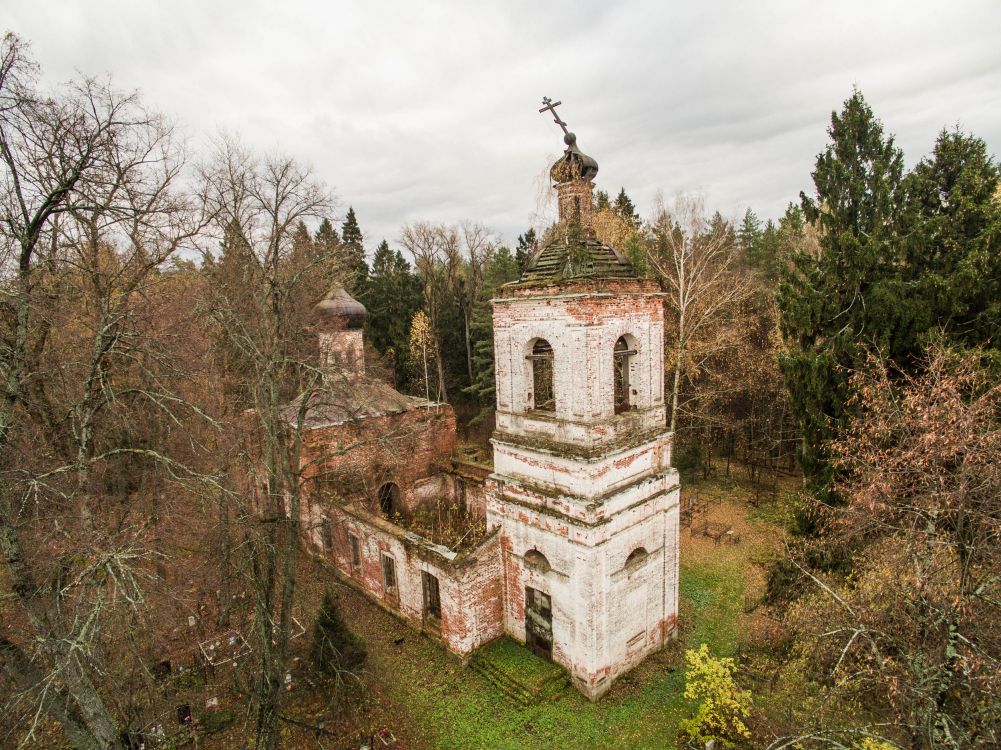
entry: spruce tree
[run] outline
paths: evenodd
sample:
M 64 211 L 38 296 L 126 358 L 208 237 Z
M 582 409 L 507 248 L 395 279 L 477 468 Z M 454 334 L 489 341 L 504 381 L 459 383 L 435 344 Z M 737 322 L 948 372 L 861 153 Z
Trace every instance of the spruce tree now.
M 366 261 L 362 234 L 353 207 L 349 207 L 346 217 L 342 225 L 341 240 L 344 251 L 344 260 L 348 290 L 353 294 L 360 294 L 364 287 L 366 278 L 369 270 Z
M 481 416 L 493 406 L 495 390 L 493 324 L 491 300 L 500 286 L 518 278 L 520 274 L 519 262 L 507 247 L 501 247 L 493 255 L 484 267 L 483 282 L 478 300 L 474 307 L 471 322 L 471 334 L 474 340 L 474 379 L 470 386 L 463 390 L 476 398 L 481 408 Z
M 340 243 L 340 239 L 336 230 L 328 218 L 324 218 L 317 230 L 314 236 L 314 241 L 322 250 L 325 254 L 333 256 L 335 253 Z
M 943 130 L 937 140 L 932 155 L 922 160 L 904 180 L 904 207 L 900 214 L 900 234 L 906 257 L 906 291 L 915 308 L 913 328 L 917 336 L 900 348 L 911 357 L 918 356 L 930 337 L 940 331 L 958 345 L 1001 347 L 1001 203 L 998 199 L 999 171 L 988 154 L 986 145 L 981 139 L 960 132 Z
M 800 462 L 809 486 L 821 500 L 831 502 L 834 468 L 826 446 L 831 437 L 840 434 L 850 415 L 848 377 L 867 349 L 885 352 L 893 342 L 901 322 L 908 318 L 908 301 L 900 295 L 893 230 L 903 168 L 902 154 L 856 89 L 840 113 L 833 113 L 829 133 L 831 142 L 818 157 L 813 175 L 815 196 L 800 195 L 804 216 L 819 230 L 820 254 L 794 252 L 783 275 L 778 298 L 781 314 L 781 327 L 788 348 L 780 362 L 802 435 Z
M 398 381 L 403 380 L 407 358 L 410 320 L 421 305 L 421 291 L 419 281 L 400 252 L 392 250 L 384 239 L 376 249 L 371 273 L 367 278 L 364 293 L 359 297 L 369 312 L 366 327 L 366 340 L 382 353 L 392 352 Z
M 640 217 L 636 212 L 634 204 L 628 196 L 622 187 L 613 204 L 614 210 L 623 218 L 635 227 L 640 224 Z
M 340 614 L 337 597 L 327 590 L 314 627 L 311 654 L 314 665 L 320 673 L 330 676 L 338 676 L 343 672 L 354 670 L 363 664 L 367 656 L 364 642 L 356 635 L 350 631 Z
M 523 234 L 518 236 L 515 256 L 519 271 L 524 271 L 526 265 L 536 251 L 538 246 L 538 241 L 534 228 L 530 228 Z
M 759 241 L 760 243 L 762 233 L 761 222 L 754 212 L 749 208 L 747 208 L 740 226 L 737 232 L 738 244 L 748 264 L 752 266 L 757 265 L 754 261 Z

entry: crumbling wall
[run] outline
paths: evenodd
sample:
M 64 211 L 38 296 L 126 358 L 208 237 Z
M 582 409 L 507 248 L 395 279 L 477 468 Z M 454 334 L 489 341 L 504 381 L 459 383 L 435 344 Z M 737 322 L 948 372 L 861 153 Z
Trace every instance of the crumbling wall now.
M 593 420 L 614 418 L 613 350 L 618 337 L 626 335 L 635 343 L 636 354 L 630 358 L 630 402 L 639 413 L 664 406 L 663 357 L 663 303 L 658 295 L 587 296 L 569 294 L 555 297 L 514 297 L 496 300 L 494 304 L 494 321 L 498 416 L 507 413 L 526 413 L 533 409 L 532 363 L 527 358 L 536 339 L 545 339 L 553 348 L 553 382 L 556 404 L 553 417 L 566 420 Z M 505 429 L 500 418 L 497 429 Z
M 422 496 L 413 492 L 420 482 L 450 469 L 456 440 L 455 412 L 447 405 L 436 405 L 404 412 L 310 429 L 305 435 L 303 464 L 316 463 L 307 470 L 307 477 L 317 481 L 320 490 L 349 499 L 364 499 L 374 511 L 378 506 L 378 490 L 384 483 L 393 482 L 399 486 L 406 510 L 412 509 Z
M 311 528 L 308 535 L 313 553 L 327 561 L 345 578 L 380 604 L 442 641 L 448 649 L 460 656 L 466 656 L 482 644 L 499 636 L 502 631 L 502 572 L 498 537 L 495 533 L 474 549 L 461 557 L 408 532 L 381 518 L 336 505 L 313 502 L 309 514 Z M 428 573 L 438 580 L 441 611 L 440 618 L 429 617 L 425 611 L 422 573 Z M 387 586 L 383 557 L 393 560 L 396 587 Z M 352 559 L 352 537 L 358 541 L 358 562 Z

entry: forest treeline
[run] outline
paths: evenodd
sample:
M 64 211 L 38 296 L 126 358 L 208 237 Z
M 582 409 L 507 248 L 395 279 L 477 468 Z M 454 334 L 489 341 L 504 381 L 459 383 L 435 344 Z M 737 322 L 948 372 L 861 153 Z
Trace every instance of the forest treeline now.
M 189 164 L 169 123 L 134 95 L 86 78 L 46 91 L 25 42 L 7 34 L 0 59 L 0 155 L 4 161 L 0 277 L 0 547 L 3 553 L 0 680 L 5 717 L 2 740 L 13 745 L 57 725 L 74 748 L 122 748 L 158 688 L 149 661 L 168 629 L 184 629 L 185 593 L 197 585 L 218 592 L 213 624 L 225 628 L 241 606 L 254 612 L 251 723 L 258 749 L 279 747 L 294 597 L 305 566 L 300 545 L 303 406 L 323 385 L 309 311 L 334 284 L 342 285 L 368 308 L 366 335 L 372 369 L 407 392 L 455 404 L 472 440 L 488 436 L 494 398 L 491 299 L 547 241 L 551 228 L 527 228 L 511 249 L 473 220 L 454 225 L 414 222 L 374 246 L 352 207 L 342 214 L 328 187 L 294 158 L 253 153 L 233 137 L 217 139 L 209 153 Z M 658 203 L 643 221 L 625 190 L 596 193 L 594 231 L 664 289 L 666 394 L 678 463 L 690 476 L 733 458 L 760 472 L 802 471 L 805 488 L 786 557 L 771 564 L 768 599 L 788 627 L 761 653 L 791 697 L 784 742 L 833 747 L 975 747 L 998 742 L 1001 608 L 997 353 L 1001 318 L 1001 201 L 997 166 L 982 140 L 958 130 L 943 130 L 929 155 L 907 172 L 900 150 L 857 90 L 831 118 L 829 143 L 814 165 L 813 186 L 776 221 L 762 221 L 750 210 L 733 222 L 688 195 Z M 256 486 L 282 511 L 262 517 L 247 495 Z M 180 537 L 200 540 L 197 560 L 178 550 Z M 257 440 L 248 456 L 247 419 Z M 777 731 L 762 717 L 761 737 Z

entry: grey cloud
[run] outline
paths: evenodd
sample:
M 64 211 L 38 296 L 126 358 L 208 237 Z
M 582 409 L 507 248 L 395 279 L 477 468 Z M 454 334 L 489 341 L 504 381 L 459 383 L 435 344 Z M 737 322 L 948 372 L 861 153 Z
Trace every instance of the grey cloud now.
M 547 209 L 540 200 L 540 176 L 561 147 L 558 127 L 536 112 L 542 94 L 564 101 L 561 114 L 578 134 L 581 147 L 599 161 L 599 186 L 613 192 L 624 186 L 645 214 L 658 191 L 701 190 L 710 208 L 734 217 L 747 206 L 775 218 L 808 184 L 815 156 L 824 147 L 829 117 L 857 84 L 913 163 L 929 152 L 938 131 L 957 122 L 996 148 L 1001 139 L 1001 48 L 996 42 L 1001 6 L 989 0 L 972 1 L 955 8 L 938 2 L 799 0 L 775 2 L 537 2 L 385 2 L 351 3 L 178 0 L 169 4 L 103 0 L 9 0 L 0 15 L 4 25 L 30 39 L 49 81 L 66 80 L 77 72 L 112 75 L 122 88 L 140 87 L 149 103 L 173 117 L 200 144 L 221 127 L 237 131 L 257 149 L 280 149 L 310 163 L 346 205 L 354 205 L 369 242 L 397 238 L 401 224 L 420 219 L 484 222 L 510 242 Z

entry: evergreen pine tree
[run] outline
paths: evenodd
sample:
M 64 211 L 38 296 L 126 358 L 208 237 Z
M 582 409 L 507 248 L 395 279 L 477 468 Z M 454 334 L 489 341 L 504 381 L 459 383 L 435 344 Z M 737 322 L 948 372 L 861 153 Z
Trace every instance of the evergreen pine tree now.
M 534 228 L 530 228 L 523 234 L 518 236 L 515 257 L 518 266 L 519 272 L 524 271 L 526 265 L 536 251 L 538 246 L 538 241 Z
M 956 131 L 944 131 L 938 137 L 932 155 L 923 159 L 904 180 L 905 201 L 900 216 L 900 234 L 906 255 L 907 293 L 916 307 L 914 325 L 917 338 L 901 348 L 907 355 L 917 356 L 927 342 L 929 331 L 941 330 L 959 345 L 1001 347 L 1001 203 L 998 199 L 999 172 L 981 139 Z
M 832 500 L 833 463 L 827 452 L 828 439 L 840 433 L 850 416 L 848 377 L 866 347 L 888 351 L 901 321 L 907 318 L 907 300 L 900 296 L 895 270 L 893 228 L 903 167 L 902 154 L 856 89 L 840 113 L 832 113 L 829 146 L 818 156 L 813 176 L 816 196 L 800 195 L 804 216 L 817 227 L 821 246 L 819 257 L 805 252 L 792 253 L 790 268 L 784 271 L 778 299 L 781 312 L 781 327 L 788 349 L 780 362 L 802 435 L 800 462 L 809 486 L 824 501 Z
M 326 254 L 333 255 L 340 243 L 340 239 L 336 230 L 328 218 L 324 218 L 317 230 L 314 237 L 314 241 L 321 247 Z
M 259 288 L 262 278 L 258 261 L 246 241 L 239 226 L 234 222 L 225 228 L 219 256 L 206 265 L 205 271 L 212 284 L 222 289 L 229 302 L 228 312 L 232 317 L 226 325 L 238 326 L 256 317 L 256 301 L 254 296 Z M 236 404 L 240 408 L 246 408 L 253 402 L 247 385 L 253 366 L 245 350 L 232 344 L 232 339 L 220 330 L 213 330 L 214 349 L 219 359 L 223 390 L 229 402 Z
M 599 210 L 610 207 L 610 199 L 608 193 L 603 190 L 597 190 L 595 194 L 595 209 Z
M 761 222 L 753 211 L 747 207 L 741 225 L 737 232 L 738 244 L 746 260 L 752 267 L 756 266 L 755 260 L 756 254 L 762 233 Z
M 366 324 L 366 340 L 382 353 L 392 353 L 398 381 L 403 380 L 408 353 L 408 337 L 411 318 L 420 307 L 422 299 L 419 281 L 400 252 L 392 250 L 384 239 L 376 249 L 371 273 L 367 278 L 365 290 L 360 299 L 369 312 Z
M 640 225 L 640 217 L 636 212 L 634 204 L 628 196 L 623 187 L 613 203 L 613 207 L 617 213 L 634 226 Z
M 326 591 L 314 628 L 312 650 L 312 660 L 314 665 L 322 674 L 336 676 L 341 672 L 355 669 L 363 664 L 367 656 L 363 641 L 348 629 L 340 614 L 337 599 L 333 593 Z
M 341 241 L 344 251 L 346 276 L 348 291 L 354 294 L 361 294 L 369 271 L 366 261 L 362 234 L 353 207 L 349 207 L 348 212 L 342 226 Z
M 520 274 L 519 262 L 507 247 L 500 247 L 483 268 L 483 282 L 478 300 L 473 309 L 471 321 L 471 335 L 474 341 L 474 378 L 472 384 L 464 390 L 475 397 L 481 407 L 481 416 L 493 406 L 495 390 L 493 324 L 491 300 L 500 286 L 518 278 Z

